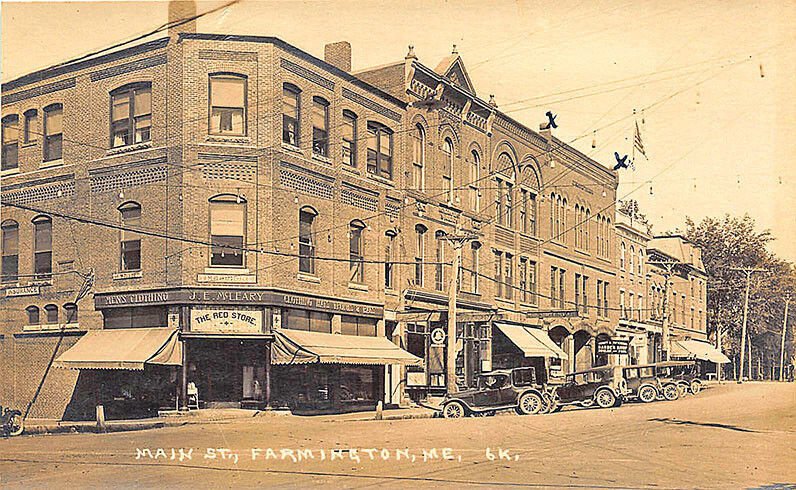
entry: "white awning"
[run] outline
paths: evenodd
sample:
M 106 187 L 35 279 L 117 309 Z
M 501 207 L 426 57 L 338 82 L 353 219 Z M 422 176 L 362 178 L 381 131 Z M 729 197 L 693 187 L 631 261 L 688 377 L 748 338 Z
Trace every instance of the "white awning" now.
M 568 359 L 567 354 L 556 345 L 543 330 L 517 325 L 495 322 L 494 324 L 502 332 L 524 353 L 526 357 L 550 357 L 560 359 Z
M 672 357 L 680 357 L 693 358 L 722 364 L 731 362 L 729 358 L 709 343 L 696 340 L 679 340 L 672 343 Z
M 271 348 L 273 365 L 314 363 L 329 364 L 379 365 L 398 364 L 423 366 L 423 359 L 415 356 L 397 346 L 384 337 L 360 336 L 324 333 L 286 329 L 275 329 L 275 338 Z
M 163 328 L 122 328 L 114 329 L 90 330 L 73 346 L 57 358 L 53 364 L 57 367 L 75 369 L 116 369 L 143 370 L 145 364 L 182 365 L 182 344 L 175 329 Z

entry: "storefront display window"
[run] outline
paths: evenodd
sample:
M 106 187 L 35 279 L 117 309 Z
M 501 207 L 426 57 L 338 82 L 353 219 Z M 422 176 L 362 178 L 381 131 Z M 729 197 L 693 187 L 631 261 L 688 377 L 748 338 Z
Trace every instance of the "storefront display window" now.
M 282 326 L 287 329 L 310 331 L 324 333 L 331 333 L 331 314 L 319 312 L 295 309 L 286 309 L 284 318 L 282 322 Z
M 374 401 L 374 375 L 373 368 L 342 367 L 340 371 L 340 378 L 341 382 L 340 393 L 340 401 L 345 402 Z
M 341 333 L 345 335 L 372 336 L 376 336 L 376 319 L 349 316 L 345 315 L 342 315 L 341 322 Z

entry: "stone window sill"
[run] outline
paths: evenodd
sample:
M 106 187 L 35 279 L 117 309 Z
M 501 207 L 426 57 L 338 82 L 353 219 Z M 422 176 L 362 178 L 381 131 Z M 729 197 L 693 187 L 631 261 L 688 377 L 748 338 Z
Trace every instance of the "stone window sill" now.
M 62 166 L 64 163 L 63 158 L 44 162 L 39 166 L 40 169 L 44 169 L 49 168 Z
M 343 171 L 359 176 L 361 176 L 361 172 L 354 167 L 349 166 L 344 164 L 341 168 Z
M 120 280 L 135 279 L 142 278 L 142 270 L 137 270 L 135 271 L 123 271 L 117 272 L 112 275 L 112 279 L 115 281 Z
M 152 146 L 151 140 L 147 142 L 144 142 L 126 145 L 125 146 L 115 147 L 107 150 L 106 155 L 110 156 L 115 155 L 129 153 L 142 150 L 150 149 Z
M 395 185 L 392 180 L 371 173 L 367 173 L 368 178 L 380 183 L 390 186 L 390 187 L 394 187 Z
M 28 325 L 23 326 L 23 333 L 27 333 L 31 332 L 42 333 L 59 332 L 62 330 L 69 330 L 71 331 L 79 329 L 79 323 L 71 323 L 67 324 L 50 324 Z
M 288 143 L 282 142 L 280 147 L 284 150 L 299 154 L 303 154 L 301 148 L 294 145 Z
M 299 272 L 297 275 L 297 280 L 316 284 L 320 284 L 321 280 L 320 277 L 316 276 L 317 275 L 307 273 Z
M 5 176 L 16 175 L 20 173 L 20 171 L 18 167 L 14 168 L 13 168 L 0 171 L 0 176 Z
M 312 155 L 312 159 L 326 164 L 332 164 L 333 160 L 329 157 L 313 153 Z
M 204 269 L 205 274 L 231 275 L 245 275 L 250 274 L 249 268 L 223 267 L 215 267 L 211 266 Z
M 235 145 L 251 145 L 251 140 L 249 137 L 240 135 L 238 136 L 228 135 L 209 135 L 205 138 L 205 142 L 210 143 L 217 143 Z
M 348 288 L 351 289 L 366 292 L 370 291 L 369 290 L 368 286 L 366 284 L 351 282 L 348 283 Z

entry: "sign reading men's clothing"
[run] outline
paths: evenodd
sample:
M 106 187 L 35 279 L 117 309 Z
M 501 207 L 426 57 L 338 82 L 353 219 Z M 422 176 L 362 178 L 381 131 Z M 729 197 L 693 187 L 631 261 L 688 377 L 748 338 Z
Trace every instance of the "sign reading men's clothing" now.
M 247 334 L 263 332 L 263 313 L 259 310 L 238 310 L 216 309 L 191 309 L 191 319 L 190 332 L 218 333 L 243 333 Z

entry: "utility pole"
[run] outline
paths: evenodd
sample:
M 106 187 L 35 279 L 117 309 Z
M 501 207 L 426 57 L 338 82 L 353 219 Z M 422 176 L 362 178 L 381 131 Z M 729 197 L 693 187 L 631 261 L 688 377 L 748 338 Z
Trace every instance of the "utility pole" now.
M 789 292 L 785 299 L 785 308 L 783 322 L 781 341 L 780 358 L 780 367 L 779 380 L 780 382 L 784 381 L 784 353 L 786 334 L 788 318 L 789 304 L 791 298 Z M 772 374 L 772 381 L 773 379 L 773 372 Z
M 665 279 L 663 298 L 662 311 L 662 361 L 668 360 L 670 347 L 669 332 L 669 315 L 668 311 L 669 297 L 669 281 L 674 272 L 674 267 L 681 262 L 678 261 L 648 261 L 647 264 L 652 265 L 659 266 L 663 268 L 662 274 Z
M 717 350 L 722 351 L 721 333 L 721 324 L 718 322 L 716 330 L 716 346 Z M 716 363 L 716 373 L 717 381 L 721 384 L 721 374 L 722 368 L 720 363 Z
M 751 274 L 755 272 L 765 272 L 767 269 L 757 268 L 732 268 L 729 270 L 746 272 L 746 284 L 743 317 L 741 340 L 740 358 L 739 375 L 738 382 L 740 385 L 743 381 L 744 353 L 745 348 L 748 316 L 748 306 L 750 286 L 751 278 Z M 750 344 L 749 364 L 751 365 L 751 341 Z M 751 366 L 749 377 L 751 378 Z
M 447 351 L 446 366 L 446 386 L 448 394 L 452 394 L 457 392 L 456 376 L 457 340 L 456 329 L 457 323 L 456 319 L 457 315 L 457 309 L 456 304 L 459 279 L 459 271 L 462 260 L 462 249 L 465 244 L 477 238 L 475 235 L 461 233 L 458 225 L 455 234 L 446 234 L 445 239 L 450 244 L 454 251 L 450 283 L 448 293 Z

